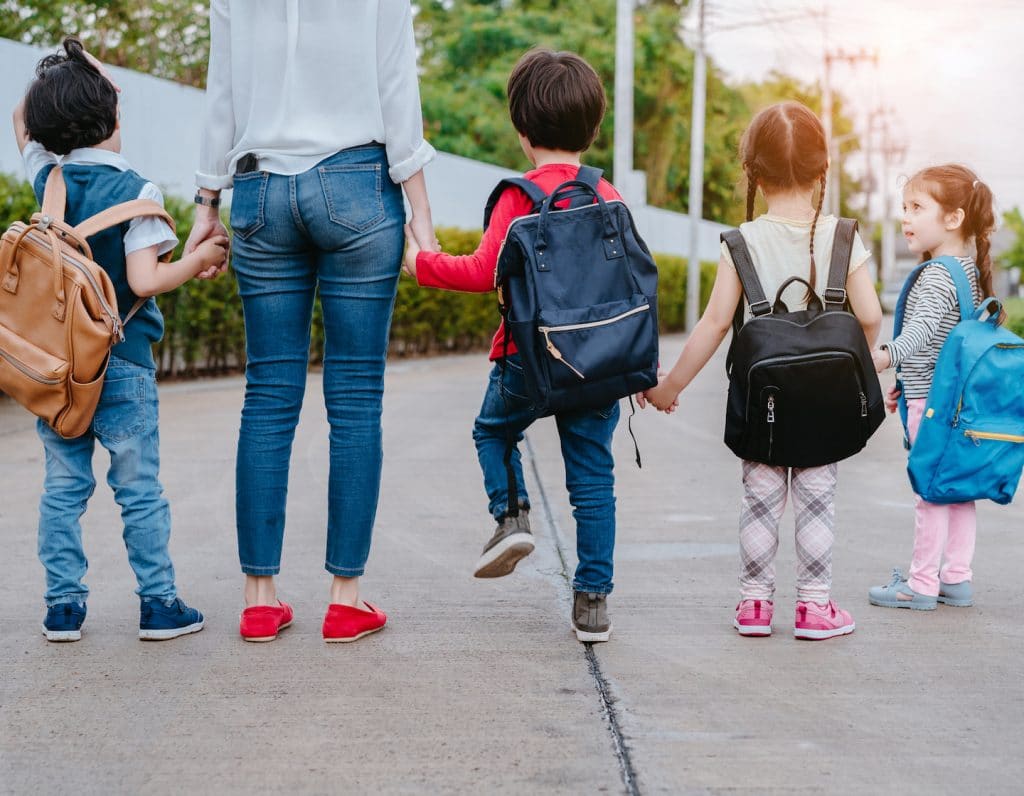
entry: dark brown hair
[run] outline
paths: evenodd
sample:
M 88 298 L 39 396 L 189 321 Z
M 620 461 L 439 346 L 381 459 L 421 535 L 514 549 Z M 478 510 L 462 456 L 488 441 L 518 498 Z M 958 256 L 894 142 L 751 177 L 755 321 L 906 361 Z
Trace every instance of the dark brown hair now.
M 965 216 L 961 229 L 964 239 L 974 238 L 976 250 L 976 261 L 980 274 L 980 285 L 984 297 L 993 296 L 992 269 L 990 236 L 994 231 L 996 223 L 993 194 L 987 185 L 980 180 L 974 172 L 964 166 L 955 163 L 921 169 L 908 180 L 905 189 L 914 188 L 925 192 L 936 200 L 945 213 L 953 213 L 958 209 L 963 209 Z M 931 259 L 931 252 L 923 252 L 922 262 Z
M 814 290 L 816 271 L 814 255 L 814 236 L 824 197 L 828 164 L 828 150 L 823 126 L 817 116 L 803 104 L 792 100 L 773 105 L 759 112 L 745 131 L 740 144 L 740 156 L 747 183 L 746 220 L 752 221 L 757 188 L 761 186 L 763 191 L 782 190 L 813 187 L 818 182 L 820 189 L 810 235 L 810 268 L 808 281 Z
M 515 129 L 527 138 L 533 146 L 573 152 L 585 152 L 597 136 L 606 107 L 604 88 L 596 72 L 584 59 L 572 52 L 556 52 L 538 47 L 529 51 L 518 61 L 509 78 L 507 88 L 510 116 Z
M 117 94 L 112 84 L 86 59 L 81 42 L 73 37 L 66 37 L 63 43 L 63 51 L 43 58 L 36 67 L 36 77 L 28 89 L 25 99 L 25 125 L 29 138 L 40 143 L 46 150 L 62 156 L 76 148 L 94 146 L 111 137 L 117 126 Z

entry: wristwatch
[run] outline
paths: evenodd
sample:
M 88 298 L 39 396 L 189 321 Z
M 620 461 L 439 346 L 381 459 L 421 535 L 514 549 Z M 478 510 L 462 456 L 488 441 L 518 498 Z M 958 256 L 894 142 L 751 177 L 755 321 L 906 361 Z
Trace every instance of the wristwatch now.
M 213 208 L 215 209 L 220 207 L 221 201 L 220 197 L 208 197 L 204 196 L 197 191 L 194 198 L 194 202 L 197 204 Z

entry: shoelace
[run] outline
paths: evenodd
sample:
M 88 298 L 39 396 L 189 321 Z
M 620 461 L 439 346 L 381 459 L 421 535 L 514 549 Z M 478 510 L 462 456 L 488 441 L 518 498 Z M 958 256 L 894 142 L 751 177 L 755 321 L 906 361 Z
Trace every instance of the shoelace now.
M 892 573 L 892 579 L 888 586 L 891 587 L 896 586 L 903 582 L 907 580 L 899 568 L 893 568 Z

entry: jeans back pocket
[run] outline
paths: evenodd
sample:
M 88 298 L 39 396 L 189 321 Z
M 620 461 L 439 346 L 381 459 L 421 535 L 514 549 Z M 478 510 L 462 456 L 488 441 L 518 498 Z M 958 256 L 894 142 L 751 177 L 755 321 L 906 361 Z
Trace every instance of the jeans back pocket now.
M 245 240 L 265 225 L 264 211 L 265 195 L 269 176 L 269 172 L 250 172 L 235 176 L 230 213 L 230 223 L 233 233 Z
M 330 220 L 355 232 L 363 232 L 380 223 L 385 217 L 385 212 L 382 193 L 382 171 L 379 163 L 363 163 L 359 164 L 340 164 L 317 167 Z

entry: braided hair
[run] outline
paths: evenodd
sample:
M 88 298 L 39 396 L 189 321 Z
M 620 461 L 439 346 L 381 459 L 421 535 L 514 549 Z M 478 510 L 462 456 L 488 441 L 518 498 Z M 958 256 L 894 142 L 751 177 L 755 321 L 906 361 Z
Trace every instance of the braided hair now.
M 752 220 L 757 189 L 760 184 L 762 190 L 786 190 L 818 185 L 820 189 L 811 230 L 809 252 L 810 264 L 808 281 L 813 291 L 817 276 L 814 254 L 814 237 L 824 198 L 828 160 L 828 149 L 823 126 L 817 116 L 803 104 L 792 100 L 770 106 L 757 114 L 744 133 L 740 145 L 740 158 L 747 182 L 746 203 L 746 220 Z

